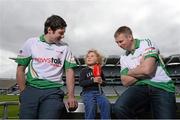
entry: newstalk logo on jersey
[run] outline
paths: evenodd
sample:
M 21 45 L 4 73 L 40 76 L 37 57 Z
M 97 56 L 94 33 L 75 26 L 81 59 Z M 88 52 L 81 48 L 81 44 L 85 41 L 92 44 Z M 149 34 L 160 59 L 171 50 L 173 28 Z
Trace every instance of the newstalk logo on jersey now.
M 47 63 L 55 67 L 60 67 L 62 64 L 62 62 L 60 58 L 58 58 L 56 59 L 52 57 L 53 58 L 44 58 L 38 57 L 40 58 L 34 58 L 32 59 L 40 63 Z

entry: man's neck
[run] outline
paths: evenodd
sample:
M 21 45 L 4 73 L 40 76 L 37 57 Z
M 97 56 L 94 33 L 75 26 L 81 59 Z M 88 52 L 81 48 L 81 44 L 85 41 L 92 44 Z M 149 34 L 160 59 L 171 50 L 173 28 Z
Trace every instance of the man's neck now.
M 50 44 L 52 44 L 53 43 L 48 35 L 44 35 L 45 41 Z
M 133 38 L 132 43 L 130 49 L 126 51 L 132 52 L 130 51 L 133 51 L 135 48 L 135 40 Z

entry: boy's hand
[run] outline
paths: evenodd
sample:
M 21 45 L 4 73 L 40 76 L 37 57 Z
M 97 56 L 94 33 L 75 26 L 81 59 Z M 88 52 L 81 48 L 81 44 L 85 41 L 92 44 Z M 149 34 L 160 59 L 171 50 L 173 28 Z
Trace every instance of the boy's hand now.
M 94 83 L 102 84 L 102 78 L 100 77 L 95 77 L 94 79 Z

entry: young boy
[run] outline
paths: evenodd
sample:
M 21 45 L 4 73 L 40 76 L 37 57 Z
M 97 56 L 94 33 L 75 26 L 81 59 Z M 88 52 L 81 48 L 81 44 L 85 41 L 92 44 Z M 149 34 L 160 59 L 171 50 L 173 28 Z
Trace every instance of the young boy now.
M 93 69 L 96 64 L 102 64 L 102 56 L 95 50 L 89 50 L 86 55 L 85 58 L 85 62 L 87 65 L 88 66 L 81 70 L 80 75 L 80 81 L 79 79 L 80 84 L 83 88 L 81 95 L 83 102 L 85 106 L 85 119 L 95 119 L 96 115 L 96 112 L 97 104 L 100 110 L 101 119 L 110 119 L 110 104 L 108 100 L 103 93 L 101 86 L 104 86 L 105 84 L 105 79 L 103 74 L 101 71 L 101 76 L 99 77 L 94 77 L 93 73 Z

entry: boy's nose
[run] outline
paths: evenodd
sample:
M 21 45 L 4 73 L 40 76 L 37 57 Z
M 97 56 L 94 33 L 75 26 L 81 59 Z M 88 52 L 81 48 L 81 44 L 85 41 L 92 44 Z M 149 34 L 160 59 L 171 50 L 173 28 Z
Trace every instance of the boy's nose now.
M 64 35 L 61 35 L 61 38 L 64 38 Z

